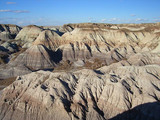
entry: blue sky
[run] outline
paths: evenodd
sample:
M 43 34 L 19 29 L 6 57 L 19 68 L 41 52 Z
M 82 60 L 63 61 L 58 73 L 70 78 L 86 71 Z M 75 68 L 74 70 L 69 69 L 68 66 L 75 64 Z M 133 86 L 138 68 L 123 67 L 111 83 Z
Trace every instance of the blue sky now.
M 0 23 L 7 24 L 11 24 L 26 25 L 30 24 L 43 25 L 62 25 L 68 23 L 80 23 L 85 22 L 108 23 L 141 23 L 160 22 L 160 0 L 0 0 Z

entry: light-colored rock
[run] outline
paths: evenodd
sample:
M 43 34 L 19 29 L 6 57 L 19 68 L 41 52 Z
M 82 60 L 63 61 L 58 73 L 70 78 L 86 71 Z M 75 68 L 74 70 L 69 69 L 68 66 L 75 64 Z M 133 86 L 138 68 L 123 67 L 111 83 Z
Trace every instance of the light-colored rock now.
M 21 75 L 27 74 L 33 72 L 28 68 L 27 67 L 20 65 L 16 65 L 18 66 L 8 66 L 4 69 L 0 70 L 0 79 L 5 79 L 18 76 Z
M 0 32 L 0 38 L 1 40 L 5 40 L 12 39 L 12 38 L 9 32 L 3 31 L 4 32 Z
M 58 46 L 59 48 L 59 46 L 61 42 L 60 36 L 55 32 L 54 32 L 50 30 L 46 30 L 42 31 L 33 43 L 33 45 L 40 45 L 38 44 L 46 46 L 48 49 L 55 50 Z
M 15 34 L 19 34 L 18 33 L 21 29 L 22 28 L 16 25 L 10 24 L 0 24 L 0 30 L 1 32 L 5 31 L 8 32 L 13 35 Z
M 138 48 L 138 52 L 141 51 L 149 51 L 155 49 L 158 45 L 160 40 L 158 35 L 154 33 L 154 30 L 160 29 L 160 27 L 158 26 L 149 28 L 151 26 L 147 25 L 139 25 L 139 27 L 135 26 L 137 25 L 132 25 L 125 27 L 125 25 L 122 25 L 122 27 L 117 25 L 117 26 L 117 27 L 121 27 L 118 29 L 114 29 L 108 25 L 94 24 L 70 24 L 68 25 L 74 28 L 71 32 L 68 32 L 64 33 L 61 39 L 62 43 L 59 48 L 62 49 L 63 53 L 63 59 L 66 60 L 68 59 L 72 61 L 79 59 L 81 59 L 85 60 L 92 57 L 96 57 L 100 58 L 105 59 L 107 53 L 108 55 L 110 51 L 118 50 L 119 48 L 123 48 L 127 49 L 128 46 L 131 46 L 133 50 L 132 51 L 135 49 L 135 52 Z M 115 27 L 116 25 L 112 25 Z M 145 29 L 149 29 L 148 31 Z M 153 31 L 150 30 L 154 29 L 153 30 Z
M 142 120 L 148 118 L 147 120 L 153 119 L 158 120 L 160 116 L 157 114 L 153 114 L 159 110 L 160 106 L 157 102 L 160 97 L 159 84 L 160 84 L 159 79 L 160 67 L 157 65 L 148 65 L 143 67 L 133 66 L 121 66 L 114 70 L 110 68 L 110 72 L 106 73 L 101 73 L 100 71 L 96 71 L 85 69 L 77 71 L 71 73 L 61 72 L 54 73 L 41 71 L 32 73 L 27 75 L 17 77 L 17 80 L 12 84 L 3 90 L 3 91 L 0 103 L 1 109 L 0 115 L 2 120 L 14 119 L 18 120 L 22 119 L 33 120 L 56 119 L 60 120 L 63 119 L 67 120 L 76 119 L 101 120 L 113 118 L 117 115 L 124 112 L 129 110 L 131 112 L 128 114 L 124 114 L 122 118 L 129 118 L 125 120 L 131 119 L 136 120 Z M 144 105 L 148 103 L 151 103 L 150 107 L 144 106 L 146 109 L 145 111 L 142 107 L 138 107 L 138 105 Z M 133 116 L 138 111 L 137 117 Z
M 33 25 L 29 25 L 29 26 L 24 27 L 18 34 L 15 39 L 17 40 L 21 40 L 20 41 L 22 45 L 31 43 L 35 41 L 35 40 L 39 35 L 43 29 L 37 26 Z
M 84 66 L 84 61 L 80 60 L 76 61 L 75 60 L 74 65 L 75 67 L 79 67 Z
M 9 64 L 16 66 L 19 65 L 23 65 L 31 69 L 32 70 L 46 69 L 50 69 L 53 68 L 53 67 L 55 64 L 52 58 L 50 58 L 55 56 L 51 56 L 49 52 L 45 46 L 39 45 L 35 45 L 29 48 L 24 52 L 22 53 L 18 56 L 17 57 L 14 61 Z
M 20 40 L 23 47 L 27 47 L 28 49 L 19 55 L 7 65 L 6 69 L 0 68 L 0 78 L 3 79 L 10 77 L 19 75 L 14 83 L 5 88 L 2 92 L 0 100 L 0 119 L 3 120 L 54 120 L 105 120 L 109 119 L 114 120 L 159 120 L 160 116 L 159 112 L 160 108 L 159 102 L 160 98 L 160 79 L 159 44 L 160 39 L 158 31 L 160 30 L 159 24 L 122 24 L 118 25 L 106 24 L 87 23 L 83 24 L 69 24 L 63 26 L 64 34 L 62 35 L 57 34 L 57 29 L 52 30 L 49 28 L 34 26 L 28 26 L 22 29 L 15 39 Z M 53 72 L 45 71 L 37 71 L 43 69 L 48 69 L 55 67 L 62 67 Z M 70 67 L 72 69 L 67 69 L 66 67 Z
M 155 64 L 160 65 L 160 60 L 159 62 L 160 57 L 160 53 L 152 53 L 146 52 L 148 53 L 145 52 L 143 53 L 138 53 L 132 56 L 130 56 L 130 58 L 128 60 L 129 63 L 133 65 L 140 66 L 148 65 Z
M 22 28 L 16 25 L 10 24 L 2 24 L 1 23 L 0 28 L 3 28 L 0 30 L 4 31 L 2 30 L 10 32 L 12 34 L 17 34 L 21 29 Z
M 0 24 L 0 38 L 1 40 L 5 40 L 14 39 L 21 29 L 22 28 L 16 25 L 8 24 Z

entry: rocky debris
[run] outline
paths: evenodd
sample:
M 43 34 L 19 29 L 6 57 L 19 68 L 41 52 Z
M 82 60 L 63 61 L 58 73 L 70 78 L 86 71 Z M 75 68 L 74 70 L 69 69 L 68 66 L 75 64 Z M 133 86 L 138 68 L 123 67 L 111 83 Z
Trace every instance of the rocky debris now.
M 16 81 L 12 84 L 3 90 L 0 103 L 0 118 L 3 120 L 14 119 L 18 120 L 22 119 L 33 120 L 56 119 L 60 120 L 63 119 L 67 120 L 76 119 L 102 120 L 109 119 L 114 119 L 137 120 L 152 119 L 159 120 L 160 116 L 156 113 L 160 108 L 159 104 L 158 104 L 160 96 L 159 85 L 159 77 L 160 69 L 159 65 L 147 65 L 145 66 L 120 66 L 113 70 L 112 68 L 108 69 L 108 73 L 104 73 L 100 71 L 96 71 L 85 69 L 69 73 L 65 72 L 58 72 L 54 73 L 42 71 L 35 72 L 22 76 L 17 77 Z M 139 105 L 144 106 L 145 107 L 139 107 Z

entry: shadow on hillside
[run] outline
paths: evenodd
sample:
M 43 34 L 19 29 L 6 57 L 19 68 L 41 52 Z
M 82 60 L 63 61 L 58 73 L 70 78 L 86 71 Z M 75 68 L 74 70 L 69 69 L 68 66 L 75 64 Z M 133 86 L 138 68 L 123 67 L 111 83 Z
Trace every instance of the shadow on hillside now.
M 62 50 L 58 49 L 57 51 L 53 51 L 48 49 L 44 46 L 44 47 L 47 51 L 49 55 L 53 61 L 54 63 L 58 64 L 62 59 Z
M 53 59 L 56 64 L 60 62 L 62 59 L 62 50 L 58 49 L 58 50 L 54 52 Z
M 55 51 L 49 50 L 46 46 L 42 45 L 49 55 L 51 60 L 55 63 L 57 64 L 58 63 L 62 60 L 62 50 L 58 49 Z
M 65 33 L 63 32 L 62 32 L 57 29 L 55 30 L 51 30 L 55 32 L 59 35 L 60 36 L 61 36 Z
M 131 110 L 125 112 L 114 117 L 108 120 L 160 120 L 160 112 L 159 114 L 160 110 L 160 102 L 154 102 L 152 103 L 148 103 L 140 105 L 136 107 Z

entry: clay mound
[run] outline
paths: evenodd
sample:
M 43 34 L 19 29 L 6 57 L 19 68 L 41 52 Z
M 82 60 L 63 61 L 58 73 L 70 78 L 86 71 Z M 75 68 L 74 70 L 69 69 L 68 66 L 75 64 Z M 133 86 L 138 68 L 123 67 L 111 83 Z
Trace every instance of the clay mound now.
M 1 32 L 5 31 L 8 32 L 13 35 L 16 34 L 20 33 L 19 32 L 22 28 L 16 25 L 8 24 L 0 24 L 0 30 Z
M 60 41 L 61 43 L 60 37 L 56 32 L 49 30 L 45 30 L 43 31 L 42 31 L 33 43 L 33 45 L 37 45 L 41 44 L 45 46 L 49 49 L 55 50 L 54 49 L 58 47 L 59 47 Z
M 18 120 L 25 119 L 29 120 L 38 119 L 44 120 L 45 119 L 49 120 L 53 119 L 64 120 L 78 119 L 99 120 L 111 119 L 128 120 L 143 120 L 147 118 L 147 120 L 159 120 L 160 116 L 156 113 L 160 110 L 160 106 L 158 103 L 160 96 L 159 83 L 160 85 L 159 79 L 160 67 L 157 65 L 148 65 L 143 67 L 133 66 L 120 66 L 113 70 L 111 69 L 105 69 L 109 72 L 105 73 L 100 71 L 96 71 L 85 69 L 79 71 L 68 73 L 64 72 L 60 72 L 54 73 L 42 71 L 35 72 L 27 75 L 17 77 L 17 80 L 12 84 L 3 90 L 0 102 L 0 118 L 3 120 L 14 119 Z
M 4 52 L 4 50 L 11 52 L 12 48 L 9 46 L 8 45 L 10 44 L 4 44 L 7 45 L 5 49 L 2 45 L 2 49 L 3 48 L 1 52 L 0 50 L 0 62 L 1 64 L 5 63 L 9 63 L 1 67 L 0 68 L 0 79 L 4 79 L 17 76 L 19 75 L 23 75 L 34 71 L 41 70 L 49 70 L 49 71 L 53 70 L 62 59 L 62 54 L 60 50 L 59 49 L 54 52 L 50 50 L 48 50 L 45 46 L 41 45 L 35 45 L 27 49 L 22 49 L 18 52 L 13 54 L 12 57 L 9 58 L 7 52 Z M 15 47 L 14 44 L 11 46 L 14 47 Z M 0 45 L 0 49 L 1 51 L 1 47 Z M 20 70 L 20 71 L 18 70 L 19 68 Z M 16 67 L 19 66 L 21 67 Z M 24 73 L 23 71 L 24 68 Z
M 37 26 L 33 25 L 29 25 L 29 26 L 24 27 L 18 34 L 15 39 L 18 40 L 20 40 L 22 45 L 23 45 L 24 48 L 27 48 L 31 46 L 33 41 L 35 41 L 35 40 L 39 35 L 43 29 Z
M 41 45 L 35 45 L 29 48 L 24 52 L 22 53 L 12 62 L 10 64 L 15 66 L 20 64 L 25 66 L 31 69 L 32 70 L 47 69 L 53 68 L 53 67 L 55 64 L 52 59 L 50 55 L 48 49 Z
M 19 32 L 22 28 L 16 25 L 8 24 L 0 24 L 0 38 L 1 40 L 5 40 L 14 39 Z

